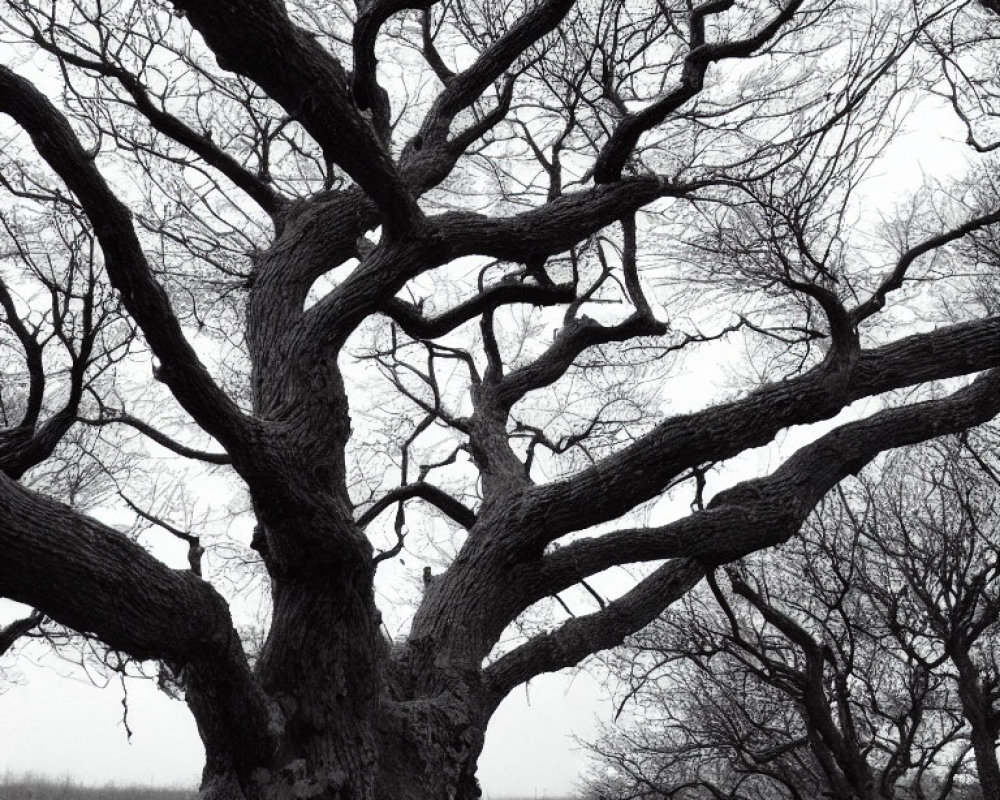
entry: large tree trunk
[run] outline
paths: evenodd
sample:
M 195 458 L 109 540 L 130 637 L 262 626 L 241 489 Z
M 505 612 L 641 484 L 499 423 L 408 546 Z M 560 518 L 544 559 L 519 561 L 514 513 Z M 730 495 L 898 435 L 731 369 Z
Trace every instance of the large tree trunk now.
M 951 655 L 958 673 L 958 692 L 964 715 L 970 726 L 972 743 L 983 800 L 1000 800 L 1000 764 L 997 759 L 996 742 L 992 721 L 993 711 L 979 679 L 976 669 L 967 651 L 959 650 Z
M 482 795 L 475 776 L 477 760 L 482 748 L 486 724 L 484 720 L 478 720 L 457 698 L 445 696 L 429 700 L 420 700 L 401 703 L 385 702 L 379 717 L 380 752 L 376 796 L 377 800 L 476 800 Z
M 336 548 L 309 547 L 310 561 L 299 563 L 293 543 L 309 519 L 313 527 L 309 539 L 324 528 L 322 508 L 313 507 L 311 514 L 259 526 L 255 541 L 270 566 L 274 607 L 272 626 L 254 670 L 261 686 L 274 703 L 277 746 L 270 760 L 233 775 L 227 765 L 220 769 L 206 768 L 202 795 L 213 800 L 474 800 L 481 795 L 474 775 L 487 721 L 478 697 L 480 674 L 452 672 L 432 659 L 415 658 L 411 647 L 393 650 L 380 631 L 380 618 L 374 599 L 374 566 L 369 549 L 344 547 L 345 537 L 332 530 L 319 538 L 340 543 Z
M 214 772 L 207 767 L 200 796 L 206 800 L 382 800 L 477 800 L 482 796 L 475 774 L 484 739 L 486 721 L 452 695 L 433 699 L 399 702 L 382 696 L 378 713 L 371 718 L 344 715 L 331 725 L 328 720 L 315 720 L 327 724 L 323 731 L 299 731 L 299 741 L 288 740 L 280 758 L 271 764 L 260 766 L 241 777 L 230 771 Z M 297 745 L 302 756 L 289 759 Z

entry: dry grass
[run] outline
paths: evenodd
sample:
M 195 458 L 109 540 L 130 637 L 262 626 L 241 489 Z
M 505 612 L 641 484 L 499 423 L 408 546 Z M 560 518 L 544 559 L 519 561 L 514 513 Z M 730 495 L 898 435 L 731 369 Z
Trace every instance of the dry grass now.
M 193 790 L 170 789 L 151 787 L 126 787 L 109 785 L 104 787 L 83 786 L 68 779 L 61 781 L 35 778 L 31 776 L 13 777 L 9 775 L 5 777 L 0 776 L 0 800 L 195 800 L 197 793 Z M 490 800 L 560 800 L 545 794 L 539 794 L 534 797 L 519 798 L 486 794 L 484 798 Z
M 8 776 L 0 781 L 0 800 L 194 800 L 196 793 L 192 790 L 184 790 L 149 787 L 139 787 L 107 786 L 103 787 L 83 786 L 68 779 L 61 781 L 34 778 L 30 776 L 20 777 Z
M 483 800 L 580 800 L 580 798 L 576 795 L 554 793 L 548 790 L 540 789 L 531 794 L 520 795 L 518 794 L 509 794 L 493 791 L 483 790 Z

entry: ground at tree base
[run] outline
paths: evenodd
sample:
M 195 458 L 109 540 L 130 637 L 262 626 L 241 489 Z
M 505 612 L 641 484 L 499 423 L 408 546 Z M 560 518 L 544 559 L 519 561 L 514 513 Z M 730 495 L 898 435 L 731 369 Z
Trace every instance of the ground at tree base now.
M 42 779 L 33 777 L 15 778 L 8 776 L 0 780 L 0 800 L 196 800 L 197 790 L 168 788 L 106 785 L 102 787 L 81 785 L 68 778 L 63 780 Z M 576 800 L 571 796 L 561 797 L 537 794 L 532 798 L 484 793 L 484 800 Z

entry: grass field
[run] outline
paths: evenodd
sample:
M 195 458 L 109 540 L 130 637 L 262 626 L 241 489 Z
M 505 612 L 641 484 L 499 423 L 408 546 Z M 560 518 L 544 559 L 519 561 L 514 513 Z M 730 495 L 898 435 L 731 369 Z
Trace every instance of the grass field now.
M 69 780 L 61 781 L 38 780 L 30 778 L 0 778 L 0 800 L 194 800 L 196 795 L 195 791 L 144 787 L 132 787 L 110 786 L 102 787 L 82 786 Z
M 189 790 L 167 789 L 151 787 L 129 787 L 115 786 L 97 787 L 80 785 L 69 780 L 63 781 L 53 781 L 30 778 L 0 777 L 0 800 L 194 800 L 196 793 Z M 559 798 L 539 793 L 536 797 L 517 798 L 486 794 L 483 800 L 572 800 L 572 798 Z

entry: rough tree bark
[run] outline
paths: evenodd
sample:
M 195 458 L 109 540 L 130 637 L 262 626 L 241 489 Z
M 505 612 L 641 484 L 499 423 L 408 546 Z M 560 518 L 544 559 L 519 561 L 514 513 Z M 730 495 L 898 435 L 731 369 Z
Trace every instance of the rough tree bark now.
M 136 658 L 164 661 L 177 674 L 207 750 L 201 795 L 210 800 L 472 800 L 480 795 L 475 773 L 488 719 L 508 692 L 536 675 L 572 666 L 646 625 L 701 579 L 706 569 L 792 537 L 824 494 L 884 450 L 975 426 L 1000 413 L 1000 317 L 984 315 L 888 342 L 865 338 L 865 322 L 885 305 L 919 257 L 1000 222 L 1000 206 L 990 207 L 902 252 L 885 278 L 852 295 L 816 269 L 793 268 L 774 255 L 778 278 L 761 279 L 811 307 L 801 347 L 821 336 L 828 345 L 823 359 L 730 401 L 669 418 L 580 471 L 542 483 L 512 433 L 514 406 L 563 377 L 587 351 L 637 340 L 665 341 L 672 328 L 653 314 L 638 277 L 635 212 L 658 201 L 742 203 L 752 193 L 739 156 L 732 168 L 657 173 L 641 165 L 642 138 L 667 122 L 682 124 L 714 71 L 730 60 L 778 56 L 832 11 L 801 0 L 727 18 L 735 2 L 712 2 L 653 19 L 677 42 L 676 86 L 662 89 L 641 112 L 609 76 L 601 92 L 614 109 L 612 129 L 587 134 L 589 166 L 573 192 L 562 186 L 561 140 L 535 152 L 548 190 L 544 202 L 505 216 L 453 210 L 432 214 L 425 199 L 512 111 L 516 82 L 527 80 L 545 38 L 581 9 L 568 0 L 543 0 L 492 33 L 476 58 L 458 72 L 444 66 L 426 15 L 421 25 L 423 57 L 443 86 L 425 106 L 407 141 L 393 145 L 395 109 L 375 73 L 376 36 L 391 17 L 431 13 L 433 2 L 360 2 L 349 40 L 353 74 L 315 32 L 279 0 L 174 0 L 174 13 L 226 73 L 254 86 L 280 108 L 280 127 L 298 125 L 322 153 L 328 184 L 295 198 L 275 187 L 263 156 L 256 171 L 232 156 L 211 132 L 192 126 L 121 60 L 110 38 L 72 36 L 32 4 L 9 3 L 1 13 L 28 46 L 104 83 L 145 125 L 250 198 L 273 222 L 273 241 L 254 253 L 245 306 L 251 397 L 245 407 L 226 394 L 189 342 L 125 196 L 115 192 L 63 110 L 22 74 L 0 65 L 0 105 L 92 225 L 110 282 L 156 360 L 156 377 L 224 454 L 195 452 L 123 413 L 97 422 L 130 424 L 180 454 L 230 464 L 248 488 L 257 522 L 253 543 L 270 577 L 274 609 L 264 648 L 251 669 L 221 595 L 196 573 L 170 570 L 117 531 L 23 487 L 25 441 L 33 441 L 32 465 L 44 458 L 54 433 L 29 417 L 14 448 L 0 438 L 0 592 Z M 480 477 L 474 506 L 423 480 L 406 482 L 361 512 L 352 505 L 346 459 L 352 424 L 341 361 L 348 339 L 370 318 L 422 343 L 443 338 L 468 322 L 479 321 L 482 352 L 464 357 L 472 375 L 467 416 L 448 415 L 438 402 L 420 407 L 459 433 Z M 695 470 L 769 442 L 785 428 L 831 418 L 855 400 L 934 381 L 979 375 L 939 399 L 906 403 L 840 426 L 797 452 L 772 474 L 719 492 L 704 509 L 664 526 L 625 529 L 564 543 L 558 539 L 619 518 Z M 386 644 L 374 590 L 377 556 L 365 530 L 381 512 L 408 499 L 421 499 L 468 532 L 453 564 L 430 581 L 405 641 Z M 615 565 L 666 561 L 620 597 L 489 660 L 503 633 L 530 606 Z M 552 279 L 545 260 L 576 250 L 619 223 L 624 233 L 619 264 L 629 312 L 618 323 L 602 323 L 580 312 L 598 287 Z M 410 281 L 469 255 L 524 268 L 434 317 L 400 295 Z M 513 367 L 497 337 L 496 312 L 512 305 L 563 306 L 565 322 L 532 359 Z M 874 54 L 857 86 L 851 81 L 784 155 L 797 157 L 868 100 L 871 82 L 891 71 L 906 46 L 935 15 L 929 13 L 898 48 Z M 13 327 L 33 375 L 44 371 L 13 306 L 0 294 L 6 324 Z M 358 265 L 328 294 L 306 307 L 318 277 L 356 257 Z M 579 85 L 566 106 L 568 132 L 586 105 L 599 106 Z M 77 419 L 81 393 L 75 389 L 56 434 Z M 377 244 L 363 238 L 381 226 Z M 593 79 L 589 60 L 579 80 Z

